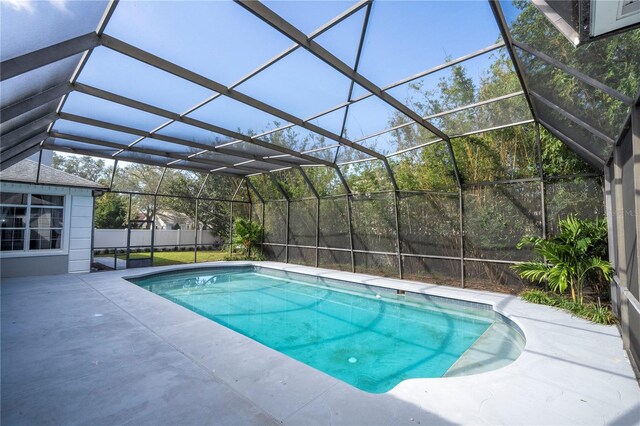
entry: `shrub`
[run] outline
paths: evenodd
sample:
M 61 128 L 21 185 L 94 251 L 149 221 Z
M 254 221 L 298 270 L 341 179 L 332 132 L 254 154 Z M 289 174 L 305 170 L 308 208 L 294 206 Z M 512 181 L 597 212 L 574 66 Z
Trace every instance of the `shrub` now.
M 585 304 L 569 299 L 562 295 L 537 289 L 531 289 L 522 293 L 521 297 L 526 301 L 533 303 L 545 305 L 565 310 L 577 316 L 588 320 L 592 322 L 607 325 L 616 323 L 617 319 L 608 305 L 602 305 L 599 300 L 597 303 L 589 303 Z
M 524 237 L 520 242 L 517 247 L 532 245 L 536 253 L 545 258 L 546 262 L 535 261 L 522 263 L 511 267 L 520 274 L 521 278 L 541 283 L 547 282 L 551 290 L 561 294 L 570 289 L 573 302 L 584 303 L 583 294 L 584 286 L 590 275 L 599 274 L 606 282 L 610 281 L 613 271 L 609 262 L 603 258 L 607 252 L 601 248 L 607 241 L 607 228 L 605 220 L 581 220 L 572 215 L 559 221 L 559 235 L 550 238 L 530 237 Z
M 260 240 L 263 228 L 260 224 L 244 218 L 237 218 L 234 224 L 234 234 L 232 243 L 236 246 L 240 248 L 245 256 L 249 257 L 252 251 Z

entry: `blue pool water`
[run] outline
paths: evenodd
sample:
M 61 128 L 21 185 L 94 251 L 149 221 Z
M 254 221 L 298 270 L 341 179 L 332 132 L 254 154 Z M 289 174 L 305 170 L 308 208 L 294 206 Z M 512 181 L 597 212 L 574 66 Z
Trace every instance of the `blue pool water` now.
M 399 295 L 392 290 L 257 267 L 233 267 L 167 273 L 130 280 L 136 284 L 274 349 L 361 389 L 373 393 L 386 392 L 405 379 L 442 377 L 467 349 L 491 326 L 495 319 L 493 311 L 467 307 L 416 294 Z

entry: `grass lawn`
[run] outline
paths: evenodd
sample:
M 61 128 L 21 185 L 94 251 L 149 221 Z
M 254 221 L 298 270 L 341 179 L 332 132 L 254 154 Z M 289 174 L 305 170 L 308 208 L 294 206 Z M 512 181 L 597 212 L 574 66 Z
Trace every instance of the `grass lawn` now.
M 178 251 L 176 252 L 154 252 L 154 266 L 162 266 L 180 264 L 194 263 L 194 251 Z M 229 254 L 228 251 L 214 251 L 210 250 L 202 251 L 197 251 L 197 258 L 198 262 L 221 261 Z M 130 258 L 135 259 L 148 258 L 151 253 L 131 253 Z M 119 254 L 118 258 L 124 260 L 127 256 Z M 113 258 L 113 256 L 103 256 L 100 257 L 108 257 Z

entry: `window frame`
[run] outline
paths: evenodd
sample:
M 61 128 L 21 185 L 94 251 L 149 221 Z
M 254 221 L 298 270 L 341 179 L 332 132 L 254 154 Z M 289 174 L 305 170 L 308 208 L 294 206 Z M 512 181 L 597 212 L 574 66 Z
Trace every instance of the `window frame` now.
M 2 192 L 7 193 L 27 194 L 27 205 L 1 204 L 4 207 L 19 207 L 26 208 L 25 227 L 19 229 L 24 230 L 23 243 L 23 250 L 14 250 L 0 251 L 0 257 L 4 258 L 21 257 L 31 257 L 61 255 L 68 255 L 69 251 L 69 239 L 71 226 L 70 221 L 71 216 L 70 213 L 71 207 L 70 202 L 72 197 L 71 194 L 45 188 L 30 189 L 24 188 L 12 188 L 7 185 L 2 185 Z M 31 229 L 61 229 L 56 227 L 43 228 L 31 227 L 31 208 L 53 208 L 62 209 L 63 213 L 60 248 L 52 249 L 30 249 L 31 233 Z M 62 196 L 63 200 L 62 206 L 58 206 L 36 205 L 32 204 L 32 195 Z

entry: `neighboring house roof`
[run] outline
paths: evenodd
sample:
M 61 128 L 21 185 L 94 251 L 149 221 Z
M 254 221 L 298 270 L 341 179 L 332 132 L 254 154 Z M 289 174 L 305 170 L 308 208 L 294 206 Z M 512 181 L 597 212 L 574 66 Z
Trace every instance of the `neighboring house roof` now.
M 41 166 L 38 184 L 88 188 L 105 189 L 107 187 L 94 182 L 56 169 L 42 164 Z M 15 164 L 0 172 L 0 181 L 26 183 L 36 184 L 38 163 L 31 160 L 26 159 Z
M 156 225 L 163 227 L 172 226 L 176 224 L 180 224 L 181 226 L 190 227 L 194 226 L 194 219 L 183 213 L 179 212 L 174 212 L 159 210 L 156 213 L 155 221 L 156 219 Z

